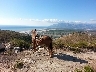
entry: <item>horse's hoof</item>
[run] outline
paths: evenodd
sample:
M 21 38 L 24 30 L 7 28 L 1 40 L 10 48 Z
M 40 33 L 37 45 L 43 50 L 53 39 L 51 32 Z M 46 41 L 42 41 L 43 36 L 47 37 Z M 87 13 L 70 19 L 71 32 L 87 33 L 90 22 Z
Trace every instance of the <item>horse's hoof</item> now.
M 53 56 L 50 56 L 50 58 L 53 58 Z
M 49 58 L 54 58 L 52 56 Z

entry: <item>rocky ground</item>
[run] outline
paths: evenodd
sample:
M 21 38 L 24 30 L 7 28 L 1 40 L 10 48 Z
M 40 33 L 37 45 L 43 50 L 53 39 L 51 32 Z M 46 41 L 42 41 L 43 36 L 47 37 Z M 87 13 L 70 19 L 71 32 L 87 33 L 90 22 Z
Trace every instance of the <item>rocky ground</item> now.
M 53 58 L 51 58 L 48 56 L 48 52 L 46 50 L 42 50 L 41 52 L 38 51 L 34 53 L 34 52 L 30 50 L 26 51 L 28 50 L 24 51 L 20 53 L 16 54 L 12 53 L 9 54 L 5 53 L 0 53 L 0 72 L 74 72 L 74 71 L 76 68 L 81 69 L 83 69 L 83 67 L 89 64 L 94 66 L 95 68 L 96 64 L 96 54 L 95 52 L 91 52 L 81 53 L 75 54 L 71 51 L 57 50 L 56 54 L 55 52 Z M 21 64 L 21 68 L 17 68 L 16 65 L 17 64 L 19 63 L 23 63 Z

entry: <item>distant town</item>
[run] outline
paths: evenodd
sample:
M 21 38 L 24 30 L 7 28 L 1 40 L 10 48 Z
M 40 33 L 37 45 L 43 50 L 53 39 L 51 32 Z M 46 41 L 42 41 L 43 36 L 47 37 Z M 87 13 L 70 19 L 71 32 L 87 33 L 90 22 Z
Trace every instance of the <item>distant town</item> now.
M 88 33 L 89 35 L 94 34 L 96 34 L 96 30 L 92 30 L 88 29 L 84 30 L 85 29 L 58 29 L 52 28 L 54 29 L 37 29 L 37 34 L 40 35 L 47 35 L 53 38 L 54 40 L 54 38 L 58 38 L 64 36 L 65 35 L 69 35 L 75 33 L 75 32 L 80 33 Z M 28 31 L 20 31 L 20 33 L 23 33 L 31 35 L 31 30 L 26 30 Z

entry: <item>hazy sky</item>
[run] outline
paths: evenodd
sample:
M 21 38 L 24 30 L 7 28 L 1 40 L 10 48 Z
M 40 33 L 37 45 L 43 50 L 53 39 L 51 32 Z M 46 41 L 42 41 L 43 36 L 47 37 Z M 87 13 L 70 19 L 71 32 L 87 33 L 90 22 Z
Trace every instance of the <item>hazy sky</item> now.
M 60 22 L 73 22 L 77 23 L 81 22 L 86 23 L 84 22 L 92 23 L 96 23 L 96 0 L 0 0 L 0 25 L 24 25 L 41 26 L 46 26 Z

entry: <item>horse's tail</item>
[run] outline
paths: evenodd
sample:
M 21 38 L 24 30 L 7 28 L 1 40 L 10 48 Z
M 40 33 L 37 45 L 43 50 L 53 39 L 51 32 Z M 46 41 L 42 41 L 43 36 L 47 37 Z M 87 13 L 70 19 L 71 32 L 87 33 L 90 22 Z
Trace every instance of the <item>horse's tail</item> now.
M 53 52 L 52 41 L 49 46 L 50 46 L 50 50 L 49 53 L 51 56 L 49 57 L 53 57 L 52 56 L 54 52 Z

